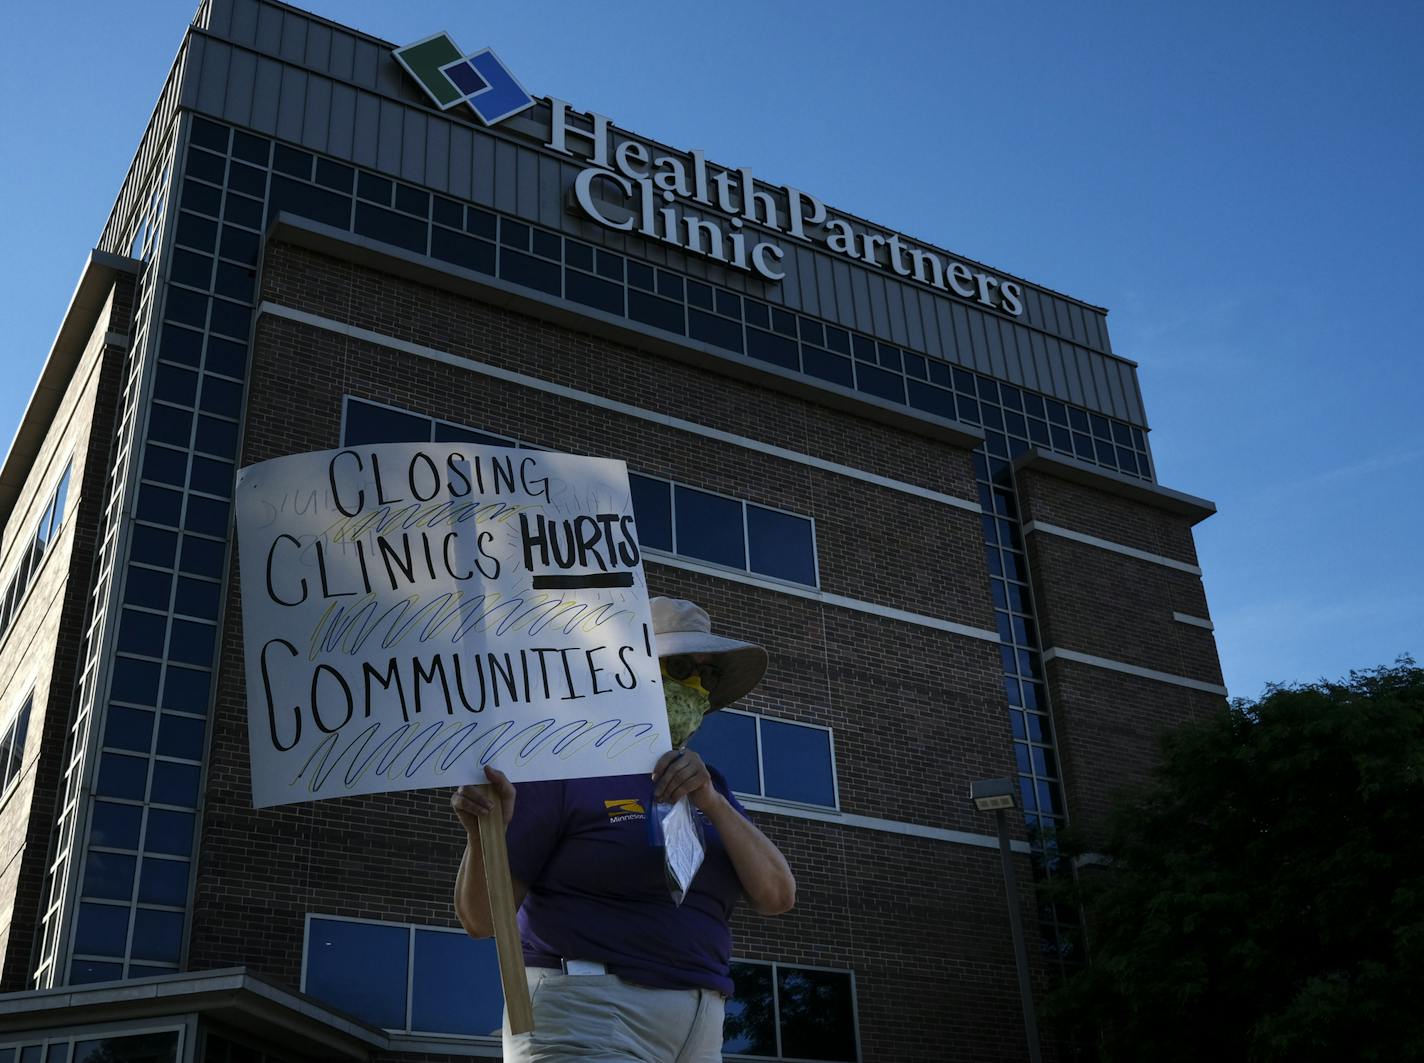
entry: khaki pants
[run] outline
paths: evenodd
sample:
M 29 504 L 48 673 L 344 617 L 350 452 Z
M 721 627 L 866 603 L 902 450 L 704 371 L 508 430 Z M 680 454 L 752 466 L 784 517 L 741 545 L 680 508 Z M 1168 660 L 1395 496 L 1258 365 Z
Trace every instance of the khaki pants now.
M 668 990 L 636 986 L 612 975 L 572 976 L 551 969 L 530 967 L 527 972 L 536 1030 L 517 1037 L 510 1034 L 506 1015 L 503 1032 L 503 1057 L 506 1063 L 560 1063 L 577 1059 L 586 1063 L 719 1063 L 721 1058 L 724 1000 L 721 994 L 710 990 Z

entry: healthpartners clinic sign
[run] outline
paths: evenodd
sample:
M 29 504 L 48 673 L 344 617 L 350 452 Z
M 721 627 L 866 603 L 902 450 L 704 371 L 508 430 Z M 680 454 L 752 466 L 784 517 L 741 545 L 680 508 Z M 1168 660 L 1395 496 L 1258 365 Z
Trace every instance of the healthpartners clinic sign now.
M 579 112 L 562 100 L 550 98 L 550 133 L 544 147 L 588 163 L 575 177 L 570 199 L 580 213 L 603 227 L 648 238 L 776 282 L 784 278 L 785 249 L 773 234 L 804 240 L 861 263 L 1018 317 L 1024 312 L 1022 285 L 835 213 L 814 196 L 788 185 L 777 186 L 758 181 L 748 168 L 728 169 L 708 163 L 700 150 L 678 154 L 630 136 L 601 114 Z M 394 55 L 442 109 L 466 101 L 486 124 L 493 125 L 534 104 L 533 96 L 494 117 L 479 100 L 492 97 L 495 77 L 473 78 L 463 63 L 491 62 L 489 50 L 464 58 L 446 34 L 395 51 Z M 428 72 L 413 60 L 435 49 L 441 64 L 427 60 Z M 514 81 L 500 63 L 497 71 Z

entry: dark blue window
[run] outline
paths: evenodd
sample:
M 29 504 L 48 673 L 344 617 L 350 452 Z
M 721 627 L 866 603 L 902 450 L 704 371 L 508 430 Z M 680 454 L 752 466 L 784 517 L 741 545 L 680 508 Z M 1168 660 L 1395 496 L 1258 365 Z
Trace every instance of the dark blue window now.
M 189 669 L 170 664 L 165 677 L 162 701 L 162 708 L 206 715 L 211 673 L 207 670 Z
M 677 484 L 676 489 L 676 520 L 677 552 L 681 555 L 741 569 L 745 567 L 745 545 L 741 502 Z
M 817 582 L 812 522 L 807 518 L 747 504 L 746 511 L 750 571 L 810 586 Z
M 231 496 L 233 468 L 231 463 L 200 456 L 193 456 L 189 478 L 189 488 L 226 498 Z
M 204 729 L 205 724 L 204 720 L 164 713 L 160 721 L 157 751 L 160 755 L 178 757 L 197 761 L 202 759 Z
M 200 539 L 185 535 L 183 540 L 180 566 L 181 571 L 197 575 L 218 578 L 223 574 L 225 542 L 206 539 Z
M 145 800 L 149 758 L 129 756 L 117 753 L 104 753 L 101 758 L 96 789 L 99 795 L 139 801 Z
M 503 996 L 494 939 L 475 940 L 462 932 L 456 933 L 416 928 L 415 933 L 411 1027 L 412 1031 L 481 1035 L 498 1034 L 502 1021 Z
M 853 1062 L 857 1057 L 854 1026 L 854 1003 L 850 974 L 778 965 L 776 993 L 781 1033 L 781 1054 L 788 1058 Z
M 165 615 L 143 612 L 133 609 L 124 609 L 121 620 L 117 647 L 121 652 L 141 654 L 151 656 L 161 656 L 167 620 Z
M 355 229 L 359 234 L 371 237 L 381 242 L 405 248 L 423 254 L 426 250 L 428 225 L 423 221 L 416 220 L 401 214 L 359 202 L 356 206 Z
M 177 1056 L 177 1032 L 162 1032 L 123 1036 L 112 1036 L 94 1040 L 79 1041 L 75 1045 L 73 1063 L 175 1063 Z
M 93 897 L 126 901 L 131 899 L 136 862 L 136 857 L 126 854 L 99 852 L 90 852 L 86 860 L 83 894 L 88 897 Z
M 156 803 L 177 805 L 185 807 L 195 807 L 197 803 L 199 779 L 199 767 L 194 764 L 184 764 L 167 761 L 155 761 L 153 765 L 153 778 L 151 790 L 151 800 Z
M 776 1029 L 774 1003 L 773 968 L 767 964 L 731 963 L 734 996 L 725 1003 L 723 1053 L 774 1057 L 776 1053 Z
M 762 759 L 765 782 L 765 795 L 769 797 L 834 807 L 836 803 L 829 732 L 819 728 L 796 725 L 763 718 L 761 722 Z
M 145 855 L 140 873 L 138 900 L 143 903 L 164 904 L 179 906 L 186 904 L 188 890 L 189 864 L 187 860 L 167 860 Z
M 108 720 L 104 725 L 104 745 L 111 745 L 118 750 L 133 750 L 137 752 L 148 752 L 154 740 L 154 712 L 145 708 L 129 708 L 124 705 L 109 705 L 108 710 Z
M 213 649 L 216 629 L 213 625 L 174 619 L 169 648 L 169 657 L 178 662 L 203 666 L 212 664 Z
M 74 948 L 77 953 L 113 956 L 124 956 L 126 942 L 129 908 L 87 903 L 81 903 Z
M 347 403 L 344 443 L 349 446 L 372 443 L 429 441 L 431 433 L 431 421 L 427 418 L 394 410 L 364 402 L 349 399 Z
M 630 473 L 629 478 L 638 539 L 641 547 L 669 551 L 673 550 L 671 499 L 671 485 L 667 482 L 636 474 Z
M 219 596 L 219 584 L 180 576 L 174 606 L 177 613 L 215 620 L 218 612 Z
M 306 993 L 361 1018 L 372 1025 L 405 1030 L 409 937 L 408 928 L 313 918 L 310 923 L 307 947 Z
M 150 808 L 148 815 L 148 826 L 144 844 L 146 852 L 183 856 L 191 855 L 195 817 L 192 813 Z
M 72 984 L 84 984 L 115 980 L 122 978 L 123 968 L 122 963 L 110 963 L 75 959 L 72 964 L 70 980 Z M 81 1042 L 78 1046 L 81 1050 L 98 1042 Z M 91 1063 L 93 1056 L 83 1056 L 84 1063 Z
M 117 657 L 111 682 L 111 696 L 116 700 L 134 703 L 140 705 L 156 705 L 160 667 L 157 662 L 138 660 L 126 657 Z
M 180 958 L 183 934 L 184 914 L 179 912 L 138 909 L 135 913 L 132 958 L 177 964 Z
M 91 845 L 123 849 L 138 849 L 142 810 L 138 805 L 126 805 L 101 800 L 95 801 L 91 819 Z
M 756 794 L 761 792 L 757 756 L 756 717 L 744 714 L 722 711 L 707 714 L 700 727 L 689 741 L 689 746 L 701 755 L 706 762 L 721 771 L 733 792 Z
M 515 446 L 511 441 L 486 433 L 476 431 L 456 425 L 440 422 L 435 422 L 434 436 L 435 442 L 469 442 L 498 447 L 510 447 Z
M 726 1003 L 723 1052 L 731 1054 L 848 1062 L 858 1059 L 855 1035 L 855 1003 L 849 971 L 826 971 L 780 964 L 733 962 L 731 968 L 735 996 Z
M 149 520 L 156 524 L 177 524 L 182 514 L 182 493 L 150 483 L 145 483 L 138 491 L 138 506 L 137 515 L 139 520 Z

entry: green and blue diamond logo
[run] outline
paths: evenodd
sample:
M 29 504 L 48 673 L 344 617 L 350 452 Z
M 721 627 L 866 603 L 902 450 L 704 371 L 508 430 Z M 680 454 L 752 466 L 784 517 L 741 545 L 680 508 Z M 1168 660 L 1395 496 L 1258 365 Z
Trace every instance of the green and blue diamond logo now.
M 490 47 L 466 56 L 448 34 L 441 32 L 423 40 L 394 50 L 394 57 L 443 111 L 466 102 L 485 125 L 494 125 L 532 106 L 535 102 Z

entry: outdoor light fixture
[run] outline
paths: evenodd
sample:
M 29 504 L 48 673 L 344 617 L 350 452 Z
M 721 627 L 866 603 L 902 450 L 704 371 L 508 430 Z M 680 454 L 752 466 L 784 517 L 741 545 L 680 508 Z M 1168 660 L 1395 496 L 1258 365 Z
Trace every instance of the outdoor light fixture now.
M 1031 1063 L 1041 1063 L 1041 1053 L 1032 996 L 1016 880 L 1004 811 L 1015 807 L 1015 783 L 1011 777 L 971 782 L 970 797 L 978 811 L 992 811 L 995 815 L 1021 1001 Z
M 992 811 L 1016 807 L 1012 780 L 1006 778 L 971 782 L 970 797 L 979 811 Z

